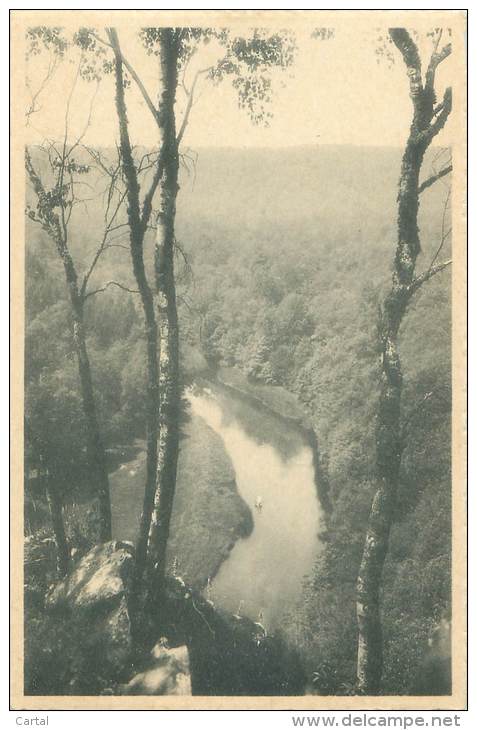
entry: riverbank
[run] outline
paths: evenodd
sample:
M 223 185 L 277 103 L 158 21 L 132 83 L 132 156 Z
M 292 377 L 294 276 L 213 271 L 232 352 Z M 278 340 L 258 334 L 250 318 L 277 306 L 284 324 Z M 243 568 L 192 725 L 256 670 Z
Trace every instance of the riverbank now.
M 177 483 L 168 548 L 168 559 L 171 569 L 193 588 L 200 589 L 206 585 L 208 578 L 213 578 L 237 540 L 250 534 L 253 529 L 253 518 L 250 510 L 238 493 L 234 470 L 221 440 L 200 416 L 191 414 L 183 429 L 177 479 Z
M 189 415 L 182 428 L 176 490 L 168 551 L 169 568 L 195 589 L 201 589 L 206 585 L 209 577 L 213 577 L 237 540 L 249 534 L 253 528 L 253 520 L 250 510 L 238 494 L 232 465 L 221 440 L 199 416 Z M 114 539 L 136 541 L 143 501 L 146 456 L 143 442 L 137 442 L 140 449 L 133 460 L 123 463 L 110 477 L 113 526 Z
M 230 388 L 239 393 L 244 397 L 253 401 L 273 414 L 278 416 L 288 423 L 305 431 L 313 428 L 310 418 L 296 396 L 279 385 L 269 385 L 251 381 L 238 369 L 230 367 L 219 367 L 214 374 L 215 379 L 223 386 Z
M 296 395 L 277 385 L 268 385 L 250 381 L 244 374 L 235 368 L 229 367 L 219 367 L 214 374 L 214 378 L 220 385 L 237 393 L 254 404 L 285 421 L 302 433 L 312 452 L 315 475 L 315 484 L 319 501 L 326 515 L 332 511 L 332 506 L 327 471 L 321 459 L 317 437 L 310 417 Z

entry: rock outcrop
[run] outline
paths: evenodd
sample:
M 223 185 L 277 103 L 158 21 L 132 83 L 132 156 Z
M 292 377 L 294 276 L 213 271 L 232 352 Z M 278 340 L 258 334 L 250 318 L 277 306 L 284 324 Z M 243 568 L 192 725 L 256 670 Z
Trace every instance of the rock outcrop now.
M 188 649 L 185 645 L 168 649 L 167 642 L 161 641 L 152 649 L 150 666 L 132 677 L 130 681 L 119 688 L 119 693 L 126 695 L 191 695 L 191 684 Z
M 298 657 L 276 636 L 269 636 L 262 625 L 244 617 L 234 615 L 215 607 L 213 603 L 188 588 L 179 577 L 168 580 L 168 602 L 167 611 L 171 623 L 163 628 L 174 643 L 185 643 L 189 651 L 192 691 L 194 695 L 242 696 L 265 695 L 302 695 L 305 687 L 305 676 Z
M 62 639 L 62 650 L 70 657 L 71 675 L 69 682 L 69 691 L 73 694 L 190 694 L 190 681 L 188 654 L 186 646 L 169 649 L 162 644 L 155 645 L 150 657 L 139 657 L 133 643 L 129 607 L 129 592 L 134 563 L 134 548 L 130 543 L 113 541 L 95 547 L 77 563 L 69 576 L 55 586 L 47 596 L 46 605 L 48 612 L 62 622 L 67 629 Z M 143 671 L 137 672 L 138 665 L 147 667 Z
M 50 615 L 62 622 L 66 629 L 62 638 L 62 650 L 70 657 L 71 675 L 69 682 L 69 691 L 74 694 L 99 693 L 109 684 L 120 681 L 131 671 L 133 644 L 131 636 L 131 624 L 128 607 L 128 590 L 134 564 L 134 550 L 132 544 L 114 541 L 96 546 L 79 561 L 68 576 L 51 590 L 46 598 L 46 608 Z
M 127 594 L 129 582 L 134 564 L 134 548 L 131 543 L 116 541 L 112 541 L 104 544 L 97 545 L 78 562 L 69 576 L 55 586 L 48 595 L 46 601 L 47 608 L 55 610 L 87 610 L 102 604 L 115 604 L 121 601 Z

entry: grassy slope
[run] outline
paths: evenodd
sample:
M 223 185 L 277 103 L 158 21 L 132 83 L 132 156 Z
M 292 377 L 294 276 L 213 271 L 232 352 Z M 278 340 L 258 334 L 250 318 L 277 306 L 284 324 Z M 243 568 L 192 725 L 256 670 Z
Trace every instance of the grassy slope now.
M 182 442 L 178 473 L 178 480 L 172 520 L 171 537 L 168 547 L 169 562 L 177 558 L 177 572 L 190 585 L 197 588 L 205 586 L 208 577 L 214 576 L 223 560 L 237 539 L 250 533 L 253 526 L 252 514 L 238 494 L 232 465 L 225 451 L 221 440 L 205 423 L 200 417 L 192 416 L 184 428 L 185 436 Z
M 295 395 L 280 386 L 272 386 L 258 382 L 253 382 L 248 379 L 239 371 L 234 368 L 226 367 L 220 367 L 216 374 L 217 380 L 224 385 L 229 387 L 251 398 L 256 402 L 260 402 L 268 410 L 296 424 L 305 427 L 309 426 L 307 414 Z

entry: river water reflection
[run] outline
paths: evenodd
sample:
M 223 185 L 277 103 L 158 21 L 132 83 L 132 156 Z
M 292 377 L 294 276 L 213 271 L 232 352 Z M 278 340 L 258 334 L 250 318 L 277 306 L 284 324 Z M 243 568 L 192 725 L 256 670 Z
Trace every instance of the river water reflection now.
M 187 395 L 193 413 L 201 417 L 221 438 L 234 467 L 238 491 L 253 512 L 254 528 L 250 536 L 238 541 L 220 568 L 211 586 L 210 597 L 216 605 L 263 622 L 267 629 L 273 629 L 284 612 L 291 607 L 299 597 L 304 576 L 310 572 L 319 547 L 318 536 L 320 511 L 315 482 L 312 451 L 301 433 L 282 419 L 271 414 L 223 388 L 214 385 L 209 388 L 191 388 Z M 260 510 L 256 505 L 257 501 L 263 503 Z

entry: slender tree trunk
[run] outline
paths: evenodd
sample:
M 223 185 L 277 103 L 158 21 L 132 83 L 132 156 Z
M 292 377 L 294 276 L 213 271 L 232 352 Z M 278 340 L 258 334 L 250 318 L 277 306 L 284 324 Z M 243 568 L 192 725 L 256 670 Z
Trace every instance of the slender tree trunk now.
M 109 482 L 105 452 L 101 436 L 97 414 L 90 362 L 88 354 L 84 325 L 84 298 L 78 290 L 78 279 L 75 267 L 64 237 L 58 230 L 56 239 L 57 249 L 62 260 L 69 292 L 73 324 L 73 338 L 77 359 L 83 409 L 86 423 L 86 445 L 88 462 L 91 476 L 94 480 L 99 504 L 99 538 L 102 543 L 111 540 L 112 534 Z
M 446 92 L 443 109 L 433 123 L 435 98 L 433 86 L 435 53 L 433 54 L 426 77 L 426 85 L 422 86 L 420 58 L 416 46 L 404 28 L 390 29 L 392 40 L 400 51 L 407 66 L 414 112 L 410 133 L 402 160 L 398 200 L 398 237 L 391 288 L 385 299 L 380 327 L 381 337 L 381 389 L 378 408 L 376 438 L 376 461 L 377 489 L 372 504 L 357 585 L 358 656 L 357 661 L 357 684 L 360 692 L 370 694 L 379 693 L 383 664 L 383 639 L 380 612 L 380 597 L 383 567 L 386 558 L 398 487 L 402 447 L 400 413 L 403 378 L 399 356 L 398 341 L 399 329 L 411 297 L 416 288 L 415 269 L 420 249 L 418 222 L 419 194 L 419 176 L 424 155 L 432 139 L 444 125 L 450 110 L 450 93 Z
M 394 267 L 392 287 L 385 300 L 381 325 L 381 389 L 378 407 L 376 439 L 376 466 L 378 487 L 372 504 L 357 587 L 357 613 L 359 633 L 358 660 L 358 682 L 361 690 L 370 693 L 378 691 L 382 672 L 382 633 L 379 598 L 383 566 L 387 553 L 390 530 L 393 519 L 395 499 L 398 486 L 401 457 L 400 414 L 402 375 L 398 347 L 398 333 L 410 296 L 408 285 L 412 281 L 416 259 L 419 251 L 419 241 L 417 223 L 417 186 L 422 157 L 409 143 L 402 164 L 399 186 L 398 243 Z
M 90 364 L 87 349 L 84 327 L 84 298 L 78 289 L 78 278 L 75 266 L 69 250 L 67 236 L 67 226 L 64 219 L 64 209 L 60 208 L 62 215 L 61 219 L 52 205 L 40 179 L 33 166 L 28 150 L 26 150 L 25 160 L 27 172 L 38 199 L 38 218 L 43 228 L 54 241 L 58 254 L 63 264 L 69 294 L 73 324 L 73 336 L 78 365 L 83 409 L 85 416 L 87 435 L 87 454 L 91 477 L 94 481 L 99 503 L 99 539 L 104 542 L 111 539 L 111 509 L 106 459 L 98 422 Z
M 128 130 L 127 112 L 124 93 L 122 56 L 118 37 L 115 29 L 110 28 L 108 32 L 115 56 L 116 105 L 120 134 L 120 145 L 124 176 L 126 180 L 128 203 L 128 221 L 130 233 L 130 247 L 133 271 L 141 298 L 144 314 L 147 360 L 147 378 L 146 437 L 147 441 L 146 464 L 146 480 L 142 514 L 137 545 L 136 566 L 136 588 L 137 590 L 145 568 L 149 530 L 156 486 L 157 456 L 159 429 L 158 421 L 159 407 L 159 374 L 158 353 L 160 349 L 157 333 L 157 327 L 153 293 L 149 285 L 145 269 L 143 249 L 145 233 L 150 210 L 141 216 L 139 194 L 139 185 Z M 155 173 L 159 176 L 162 162 L 158 159 L 158 171 Z M 152 205 L 152 194 L 150 198 L 148 205 Z
M 166 553 L 176 482 L 179 441 L 180 390 L 179 385 L 179 335 L 174 272 L 174 232 L 179 162 L 174 109 L 177 80 L 177 43 L 174 30 L 168 28 L 162 30 L 160 44 L 160 62 L 162 82 L 162 92 L 159 100 L 158 117 L 164 152 L 164 170 L 160 185 L 160 207 L 157 223 L 157 235 L 155 251 L 155 263 L 157 307 L 161 348 L 159 362 L 160 402 L 160 430 L 156 490 L 149 534 L 148 554 L 150 563 L 154 570 L 154 596 L 160 596 L 163 586 L 166 567 Z
M 90 469 L 94 479 L 99 503 L 99 535 L 100 541 L 105 542 L 111 540 L 112 534 L 109 482 L 105 452 L 101 437 L 97 415 L 90 363 L 87 348 L 84 329 L 84 306 L 82 298 L 70 287 L 73 318 L 73 335 L 79 371 L 83 409 L 86 421 L 87 439 L 87 453 Z
M 57 552 L 57 569 L 58 577 L 63 578 L 68 572 L 70 557 L 70 553 L 65 531 L 62 510 L 62 504 L 60 496 L 56 487 L 47 481 L 46 489 L 47 499 L 51 517 L 53 531 L 54 533 Z

